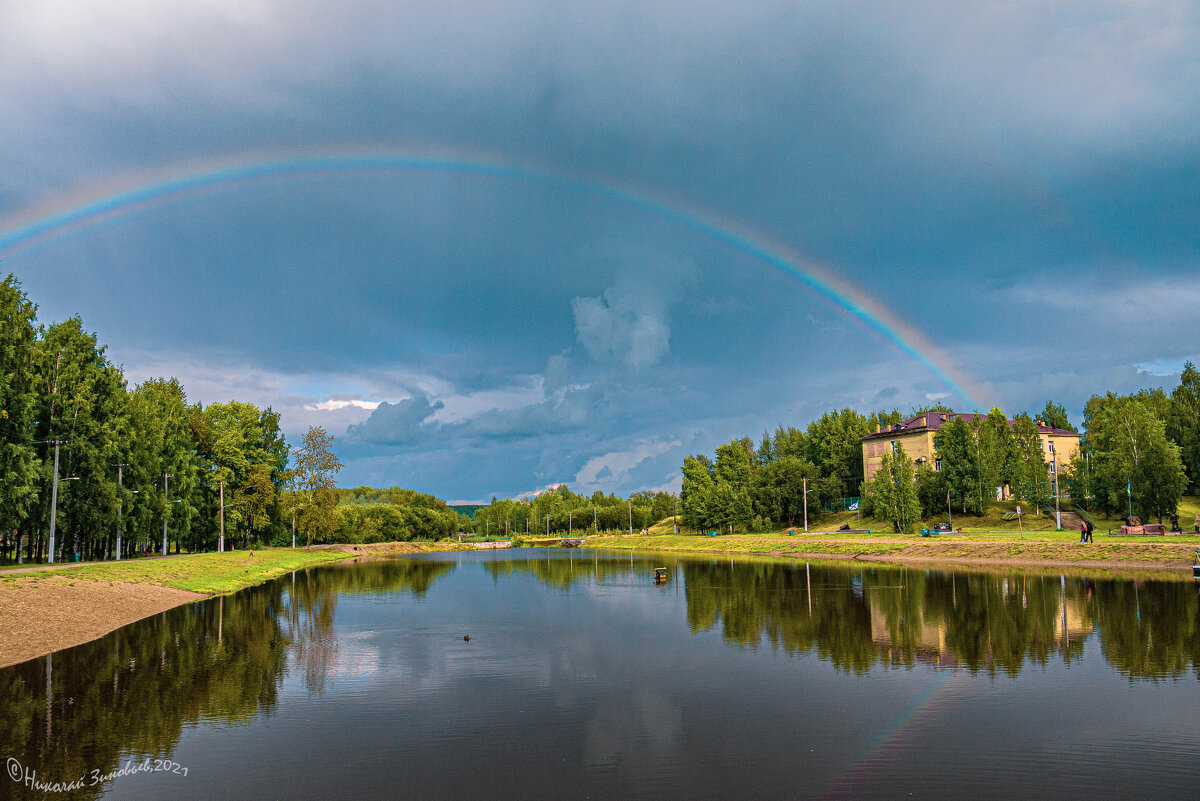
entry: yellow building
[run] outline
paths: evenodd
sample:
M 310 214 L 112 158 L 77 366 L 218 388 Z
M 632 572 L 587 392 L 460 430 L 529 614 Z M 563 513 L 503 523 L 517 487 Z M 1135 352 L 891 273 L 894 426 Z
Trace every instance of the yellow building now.
M 861 438 L 865 479 L 870 480 L 880 465 L 884 452 L 895 452 L 900 446 L 916 464 L 930 463 L 935 470 L 941 470 L 941 461 L 938 455 L 939 428 L 958 417 L 971 424 L 986 418 L 984 414 L 947 412 L 928 412 L 909 419 L 900 424 L 878 430 Z M 1070 462 L 1078 451 L 1080 435 L 1074 432 L 1049 426 L 1039 419 L 1036 423 L 1041 437 L 1043 451 L 1053 482 L 1058 471 Z M 1010 428 L 1014 421 L 1008 420 Z

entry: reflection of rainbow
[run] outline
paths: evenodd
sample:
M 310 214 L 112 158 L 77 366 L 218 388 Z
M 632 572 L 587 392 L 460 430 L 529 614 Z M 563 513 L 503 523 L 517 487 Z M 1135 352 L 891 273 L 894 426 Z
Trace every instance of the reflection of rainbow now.
M 912 731 L 924 720 L 938 711 L 937 700 L 944 695 L 943 691 L 958 672 L 951 670 L 940 670 L 935 673 L 932 681 L 905 709 L 890 727 L 880 729 L 872 739 L 862 754 L 851 761 L 823 791 L 813 797 L 822 799 L 855 798 L 864 797 L 856 786 L 865 776 L 870 769 L 885 759 L 903 745 L 905 734 Z
M 945 356 L 915 330 L 891 316 L 861 290 L 834 276 L 830 271 L 784 246 L 728 220 L 622 186 L 549 171 L 507 159 L 411 150 L 348 150 L 308 153 L 252 155 L 212 162 L 176 165 L 152 174 L 129 176 L 115 184 L 65 195 L 0 223 L 0 254 L 22 249 L 191 196 L 290 178 L 333 173 L 416 171 L 460 173 L 571 189 L 597 195 L 625 206 L 658 215 L 791 275 L 848 313 L 923 366 L 960 399 L 976 409 L 984 408 Z

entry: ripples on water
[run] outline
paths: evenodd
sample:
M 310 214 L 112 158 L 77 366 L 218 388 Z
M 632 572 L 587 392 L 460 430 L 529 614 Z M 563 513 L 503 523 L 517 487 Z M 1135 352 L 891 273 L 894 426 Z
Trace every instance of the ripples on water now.
M 314 569 L 233 595 L 189 605 L 119 630 L 96 642 L 0 671 L 1 755 L 37 771 L 41 781 L 69 781 L 151 756 L 186 765 L 189 774 L 136 774 L 54 797 L 163 798 L 687 798 L 1114 797 L 1132 794 L 1195 799 L 1200 767 L 1200 596 L 1191 581 L 1124 581 L 1044 574 L 966 573 L 536 550 L 361 562 Z M 47 797 L 10 781 L 0 785 L 0 797 Z M 672 580 L 653 585 L 652 568 L 666 564 Z

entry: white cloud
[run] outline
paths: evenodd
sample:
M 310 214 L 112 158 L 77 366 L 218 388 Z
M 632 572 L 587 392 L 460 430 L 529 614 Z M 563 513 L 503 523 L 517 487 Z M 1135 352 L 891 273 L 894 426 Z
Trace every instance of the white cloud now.
M 601 484 L 608 486 L 619 484 L 635 468 L 647 460 L 679 447 L 682 443 L 676 439 L 671 441 L 642 441 L 631 449 L 610 452 L 590 458 L 580 469 L 574 481 L 582 491 L 589 491 Z
M 313 404 L 306 404 L 303 408 L 308 411 L 336 411 L 349 407 L 373 411 L 380 405 L 381 401 L 349 400 L 336 400 L 332 399 Z
M 1143 372 L 1155 377 L 1178 377 L 1182 373 L 1185 363 L 1189 361 L 1195 362 L 1200 361 L 1200 356 L 1193 355 L 1167 358 L 1161 357 L 1138 363 L 1133 365 L 1139 372 Z

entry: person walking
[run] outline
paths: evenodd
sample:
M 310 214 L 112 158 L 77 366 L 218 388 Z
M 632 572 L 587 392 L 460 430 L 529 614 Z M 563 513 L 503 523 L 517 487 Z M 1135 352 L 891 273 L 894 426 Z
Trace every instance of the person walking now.
M 1200 513 L 1197 513 L 1195 519 L 1194 524 L 1195 532 L 1200 534 Z

